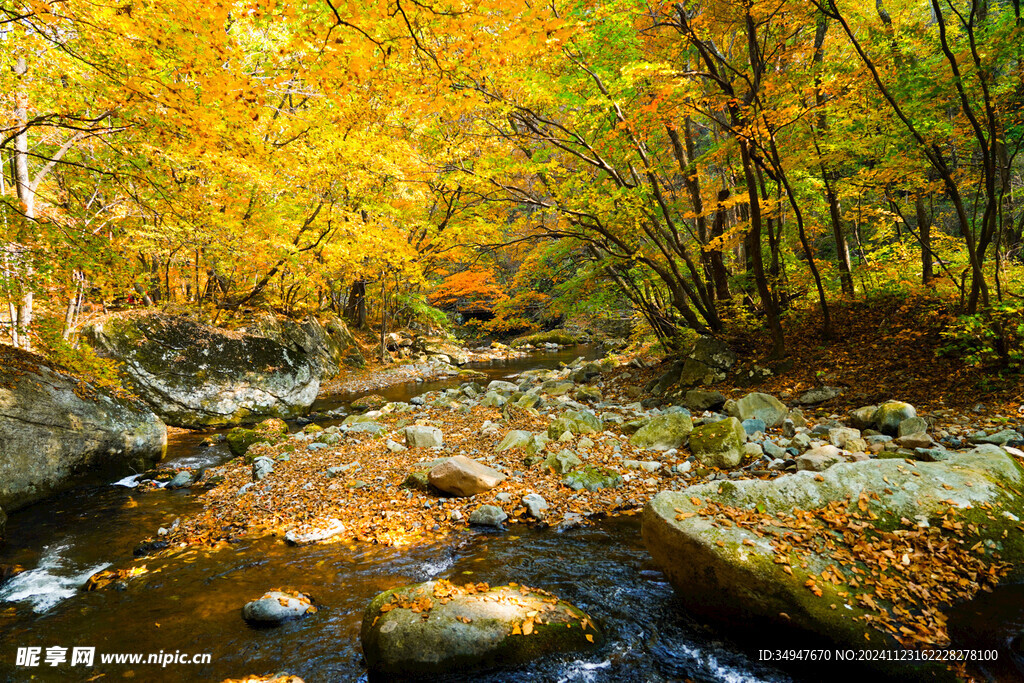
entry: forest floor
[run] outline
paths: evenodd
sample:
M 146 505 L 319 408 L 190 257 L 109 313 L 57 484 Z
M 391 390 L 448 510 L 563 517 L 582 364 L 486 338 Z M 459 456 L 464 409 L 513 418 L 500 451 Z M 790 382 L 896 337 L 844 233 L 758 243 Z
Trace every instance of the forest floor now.
M 831 339 L 821 337 L 821 312 L 816 309 L 792 316 L 787 323 L 787 357 L 782 361 L 773 361 L 760 351 L 770 348 L 769 338 L 762 332 L 731 335 L 726 340 L 744 361 L 752 361 L 775 370 L 774 376 L 758 381 L 757 389 L 786 399 L 821 385 L 845 388 L 842 396 L 821 405 L 821 409 L 836 412 L 893 399 L 906 401 L 923 410 L 951 409 L 985 415 L 1019 416 L 1024 422 L 1024 413 L 1019 413 L 1024 396 L 1021 373 L 999 376 L 999 368 L 970 365 L 957 355 L 941 353 L 951 342 L 944 336 L 956 319 L 945 301 L 936 297 L 890 297 L 832 305 L 831 312 L 834 333 Z

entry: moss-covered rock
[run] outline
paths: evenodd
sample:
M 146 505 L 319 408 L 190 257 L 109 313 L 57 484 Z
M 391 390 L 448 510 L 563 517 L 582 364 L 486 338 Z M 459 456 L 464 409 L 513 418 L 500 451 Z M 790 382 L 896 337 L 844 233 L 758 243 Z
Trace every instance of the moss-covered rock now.
M 544 461 L 544 467 L 560 474 L 568 473 L 572 468 L 582 464 L 582 461 L 572 450 L 564 449 L 558 452 L 550 454 Z
M 461 674 L 492 667 L 511 667 L 549 653 L 587 649 L 601 642 L 602 634 L 593 621 L 579 609 L 544 592 L 515 585 L 490 588 L 480 585 L 459 588 L 442 580 L 397 588 L 377 595 L 364 612 L 361 634 L 363 652 L 371 675 L 415 679 L 455 673 Z
M 691 419 L 686 413 L 674 412 L 655 417 L 638 429 L 629 440 L 634 447 L 658 450 L 666 450 L 683 446 L 686 442 L 689 435 L 693 430 L 693 424 Z
M 351 402 L 350 407 L 353 411 L 364 412 L 374 410 L 378 410 L 384 406 L 388 401 L 382 396 L 375 394 L 369 394 L 358 398 Z
M 602 421 L 589 411 L 568 410 L 550 424 L 547 433 L 549 439 L 557 439 L 567 431 L 575 435 L 600 432 L 604 427 Z
M 821 474 L 799 473 L 770 481 L 752 480 L 714 482 L 658 494 L 643 511 L 643 540 L 658 566 L 664 571 L 689 610 L 717 620 L 739 620 L 767 627 L 774 624 L 808 630 L 842 647 L 891 649 L 902 647 L 891 635 L 874 629 L 879 613 L 872 604 L 894 616 L 893 605 L 863 578 L 869 576 L 903 586 L 908 565 L 926 561 L 931 553 L 923 552 L 911 557 L 882 558 L 870 573 L 854 573 L 847 562 L 834 581 L 828 580 L 843 550 L 856 554 L 855 544 L 870 541 L 874 534 L 908 533 L 925 525 L 936 549 L 947 542 L 950 524 L 963 524 L 964 536 L 951 535 L 967 556 L 979 553 L 994 565 L 1014 563 L 1013 572 L 1005 578 L 1016 581 L 1023 572 L 1024 540 L 1016 526 L 1024 515 L 1024 499 L 1019 495 L 1024 478 L 1021 468 L 1006 453 L 960 453 L 941 463 L 917 463 L 900 460 L 874 460 L 836 465 Z M 798 547 L 778 542 L 792 527 L 779 527 L 773 536 L 772 517 L 791 515 L 795 509 L 807 511 L 831 510 L 853 521 L 859 531 L 829 534 L 830 543 L 813 546 L 804 540 Z M 721 506 L 757 517 L 749 524 L 719 524 Z M 955 586 L 960 574 L 950 573 Z
M 623 482 L 621 475 L 616 472 L 603 468 L 592 466 L 588 466 L 580 470 L 573 471 L 563 475 L 563 484 L 575 490 L 586 490 L 592 492 L 608 488 L 619 488 Z
M 232 454 L 237 457 L 245 456 L 249 448 L 256 443 L 279 443 L 288 432 L 287 424 L 282 420 L 275 418 L 270 418 L 251 428 L 237 427 L 230 430 L 226 435 L 226 442 Z
M 537 346 L 550 343 L 557 344 L 563 346 L 571 346 L 577 343 L 576 338 L 566 331 L 562 329 L 556 329 L 548 331 L 541 332 L 519 338 L 511 342 L 511 347 L 516 348 L 527 345 Z
M 183 316 L 141 314 L 115 316 L 86 329 L 85 333 L 100 352 L 119 361 L 127 380 L 137 394 L 168 424 L 190 428 L 254 423 L 266 417 L 288 418 L 304 413 L 318 393 L 320 376 L 317 365 L 305 354 L 293 350 L 269 338 L 211 328 Z
M 317 374 L 322 378 L 335 377 L 344 366 L 362 367 L 366 362 L 355 339 L 343 321 L 336 316 L 329 314 L 323 314 L 318 317 L 311 316 L 301 321 L 296 321 L 266 313 L 250 326 L 251 331 L 273 340 L 290 350 L 308 357 L 312 363 Z
M 899 426 L 903 421 L 917 417 L 916 409 L 908 403 L 897 401 L 887 401 L 878 407 L 871 418 L 876 429 L 885 434 L 895 437 L 898 433 Z
M 746 432 L 741 422 L 733 416 L 724 420 L 696 427 L 689 435 L 689 448 L 692 454 L 705 466 L 724 468 L 731 468 L 739 464 L 742 458 L 742 449 L 746 439 Z

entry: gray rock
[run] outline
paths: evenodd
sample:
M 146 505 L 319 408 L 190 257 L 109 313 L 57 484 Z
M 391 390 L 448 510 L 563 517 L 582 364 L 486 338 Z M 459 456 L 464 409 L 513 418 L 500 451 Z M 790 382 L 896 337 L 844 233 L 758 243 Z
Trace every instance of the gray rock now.
M 162 458 L 166 450 L 167 438 L 165 425 L 141 402 L 121 399 L 106 390 L 78 380 L 50 365 L 43 357 L 0 344 L 0 505 L 9 512 L 76 485 L 81 472 L 97 468 L 109 469 L 122 475 L 145 470 Z
M 271 591 L 266 593 L 260 598 L 246 604 L 242 610 L 242 616 L 247 622 L 259 625 L 276 625 L 305 616 L 316 611 L 310 598 L 300 593 L 287 593 L 280 591 Z
M 485 526 L 500 527 L 503 522 L 507 520 L 507 515 L 501 508 L 491 505 L 482 505 L 473 511 L 470 515 L 469 520 L 469 524 L 479 526 Z
M 761 420 L 757 418 L 751 418 L 742 421 L 742 425 L 748 437 L 759 432 L 763 433 L 766 429 L 766 424 Z
M 589 411 L 568 410 L 552 422 L 547 431 L 547 436 L 552 439 L 557 439 L 567 431 L 574 435 L 600 432 L 603 428 L 602 421 Z
M 621 475 L 610 470 L 589 466 L 583 469 L 571 472 L 563 476 L 563 484 L 575 490 L 587 490 L 593 492 L 606 488 L 616 488 L 622 485 L 623 481 Z
M 504 406 L 508 401 L 507 397 L 495 391 L 488 391 L 481 400 L 480 404 L 486 407 L 495 407 L 500 408 Z
M 834 446 L 851 451 L 858 451 L 865 450 L 867 446 L 865 441 L 861 438 L 861 434 L 859 430 L 852 428 L 839 427 L 837 428 L 830 428 L 828 431 L 829 442 Z
M 708 367 L 723 371 L 728 371 L 736 364 L 737 356 L 724 342 L 709 336 L 701 336 L 696 342 L 693 350 L 689 353 L 690 357 Z
M 753 392 L 745 396 L 735 403 L 741 420 L 755 418 L 760 419 L 769 427 L 775 427 L 782 424 L 789 412 L 788 408 L 776 398 L 765 393 Z
M 796 402 L 805 405 L 815 405 L 826 402 L 838 397 L 843 393 L 841 389 L 835 387 L 823 386 L 807 391 L 800 395 Z
M 909 434 L 899 437 L 894 441 L 901 447 L 910 449 L 925 448 L 932 447 L 933 441 L 930 436 L 923 432 L 913 434 Z
M 510 394 L 518 390 L 517 385 L 507 381 L 493 380 L 485 387 L 488 392 L 492 391 Z
M 252 476 L 255 481 L 262 481 L 263 479 L 274 471 L 274 464 L 272 459 L 266 456 L 262 456 L 255 459 L 252 464 Z
M 790 446 L 800 451 L 803 451 L 807 449 L 811 446 L 811 438 L 806 432 L 797 434 L 791 439 Z
M 534 436 L 532 432 L 524 430 L 510 430 L 497 445 L 494 451 L 501 452 L 514 448 L 526 449 L 530 444 Z
M 915 452 L 918 460 L 928 462 L 939 462 L 947 460 L 954 455 L 954 452 L 941 448 L 916 448 Z
M 371 421 L 367 421 L 365 422 L 360 422 L 346 426 L 345 431 L 349 433 L 367 433 L 372 435 L 376 435 L 388 431 L 384 425 Z
M 912 434 L 927 432 L 929 425 L 925 419 L 918 417 L 913 417 L 904 420 L 899 423 L 897 430 L 897 436 L 901 437 Z
M 743 445 L 741 452 L 743 458 L 750 460 L 755 460 L 763 456 L 764 452 L 762 447 L 759 443 L 751 442 Z
M 465 675 L 499 666 L 512 668 L 545 654 L 592 648 L 602 641 L 601 633 L 587 615 L 568 603 L 553 600 L 548 593 L 534 592 L 520 586 L 503 586 L 472 593 L 443 582 L 430 582 L 390 590 L 375 597 L 364 613 L 361 632 L 362 650 L 373 679 L 406 680 L 428 676 Z M 411 605 L 425 598 L 434 603 L 431 609 L 423 611 L 397 607 L 382 611 L 385 605 L 396 603 Z M 528 622 L 528 634 L 521 627 Z M 438 595 L 445 595 L 445 601 L 438 600 Z
M 257 421 L 266 417 L 288 418 L 304 413 L 317 396 L 322 368 L 318 361 L 267 337 L 232 334 L 200 324 L 186 317 L 157 314 L 144 314 L 109 318 L 83 331 L 101 354 L 117 359 L 134 391 L 168 424 L 189 428 L 230 425 Z
M 1021 434 L 1014 430 L 1005 429 L 993 434 L 979 437 L 971 437 L 970 442 L 976 444 L 989 444 L 1003 446 L 1012 441 L 1018 441 L 1022 438 Z
M 855 428 L 862 430 L 872 427 L 874 424 L 874 417 L 879 407 L 873 406 L 866 406 L 853 410 L 849 414 L 849 422 Z
M 423 448 L 438 447 L 443 445 L 443 435 L 440 429 L 434 427 L 418 425 L 412 425 L 404 429 L 407 446 L 411 448 Z
M 701 412 L 718 408 L 722 406 L 728 398 L 719 391 L 710 391 L 693 389 L 686 392 L 684 399 L 685 405 L 690 409 L 696 412 Z
M 816 472 L 822 472 L 844 460 L 840 454 L 838 448 L 832 445 L 825 445 L 812 449 L 804 453 L 796 458 L 797 471 L 806 470 Z
M 762 448 L 765 454 L 776 459 L 785 459 L 786 453 L 784 449 L 772 441 L 764 441 L 762 444 Z
M 193 473 L 189 470 L 182 470 L 175 475 L 166 485 L 166 488 L 171 489 L 185 488 L 191 486 L 193 482 Z
M 468 497 L 492 489 L 506 479 L 506 476 L 494 469 L 462 455 L 456 455 L 431 468 L 428 475 L 430 484 L 443 491 L 462 497 Z
M 524 495 L 521 502 L 526 506 L 529 515 L 535 519 L 540 520 L 544 518 L 546 509 L 549 509 L 549 505 L 543 497 L 535 493 Z

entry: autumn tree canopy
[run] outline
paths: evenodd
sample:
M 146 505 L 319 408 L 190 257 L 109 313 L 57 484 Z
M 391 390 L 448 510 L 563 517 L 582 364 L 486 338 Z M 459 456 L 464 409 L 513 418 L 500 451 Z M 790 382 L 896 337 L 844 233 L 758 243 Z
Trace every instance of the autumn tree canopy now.
M 361 323 L 396 315 L 409 300 L 477 313 L 500 332 L 537 324 L 544 309 L 619 301 L 670 349 L 684 328 L 715 334 L 750 319 L 770 331 L 776 354 L 785 353 L 785 311 L 802 302 L 822 309 L 825 335 L 831 334 L 829 303 L 861 295 L 884 278 L 946 288 L 1001 339 L 1005 355 L 1012 340 L 1001 313 L 1023 296 L 1016 273 L 1024 240 L 1024 25 L 1018 0 L 924 0 L 895 4 L 857 0 L 710 0 L 670 3 L 618 0 L 553 3 L 391 0 L 370 3 L 170 2 L 89 3 L 78 0 L 15 0 L 0 7 L 1 288 L 6 335 L 17 345 L 29 345 L 48 324 L 69 335 L 84 305 L 123 301 L 193 307 L 210 315 L 266 306 L 291 315 L 334 308 Z

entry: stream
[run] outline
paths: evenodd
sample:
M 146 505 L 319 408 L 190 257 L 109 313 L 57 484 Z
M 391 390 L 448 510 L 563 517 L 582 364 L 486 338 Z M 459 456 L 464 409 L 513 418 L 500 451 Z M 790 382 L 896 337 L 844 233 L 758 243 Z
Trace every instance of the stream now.
M 6 545 L 0 546 L 0 566 L 16 564 L 28 570 L 0 585 L 0 681 L 78 681 L 134 679 L 145 681 L 215 681 L 287 670 L 308 682 L 367 681 L 358 638 L 363 609 L 377 592 L 403 584 L 437 578 L 498 584 L 512 581 L 543 588 L 591 613 L 603 626 L 608 640 L 593 652 L 546 657 L 515 669 L 464 678 L 475 681 L 814 681 L 827 669 L 779 670 L 757 661 L 757 648 L 806 647 L 782 634 L 750 633 L 708 626 L 686 613 L 642 546 L 639 516 L 602 520 L 589 527 L 564 530 L 518 528 L 507 531 L 467 531 L 460 540 L 439 545 L 398 548 L 366 544 L 289 547 L 277 538 L 246 539 L 226 549 L 201 552 L 188 557 L 142 561 L 148 572 L 128 584 L 127 590 L 80 591 L 80 586 L 95 572 L 112 565 L 122 567 L 140 541 L 201 507 L 190 490 L 147 492 L 97 481 L 10 515 Z M 1024 624 L 1024 586 L 1006 586 L 954 611 L 949 626 L 960 647 L 999 647 L 1000 661 L 980 674 L 994 680 L 1018 680 L 1020 660 L 1010 655 L 1009 640 Z M 271 629 L 252 628 L 241 619 L 241 605 L 272 588 L 296 589 L 313 597 L 320 611 L 309 618 Z M 596 357 L 596 348 L 581 347 L 468 366 L 498 380 L 527 369 L 558 366 L 579 356 Z M 206 432 L 174 435 L 163 466 L 215 466 L 231 457 L 224 444 L 201 449 Z M 209 664 L 103 664 L 101 654 L 209 654 Z M 460 379 L 409 383 L 369 391 L 400 402 L 427 391 L 459 385 Z M 96 647 L 94 666 L 70 665 L 72 647 Z M 16 666 L 17 649 L 41 647 L 40 666 Z M 68 647 L 68 661 L 53 667 L 42 661 L 48 647 Z M 315 411 L 343 406 L 362 393 L 319 400 Z

